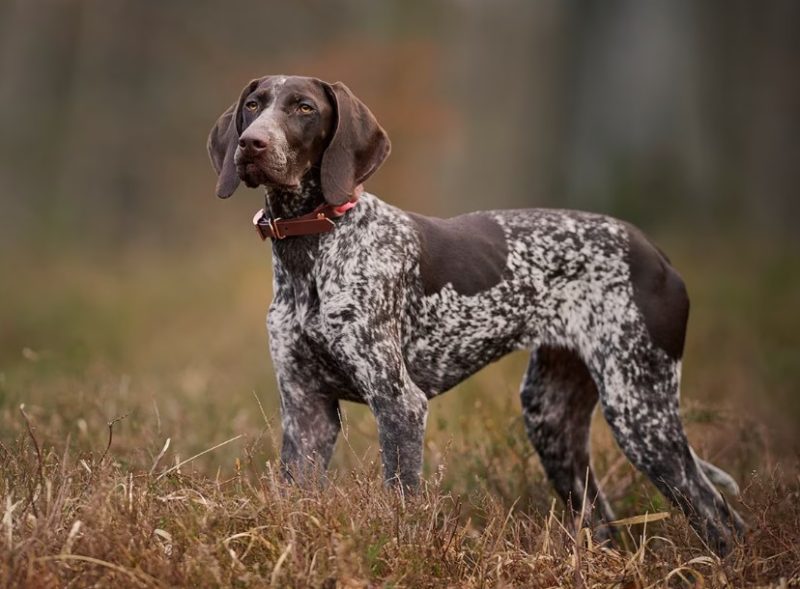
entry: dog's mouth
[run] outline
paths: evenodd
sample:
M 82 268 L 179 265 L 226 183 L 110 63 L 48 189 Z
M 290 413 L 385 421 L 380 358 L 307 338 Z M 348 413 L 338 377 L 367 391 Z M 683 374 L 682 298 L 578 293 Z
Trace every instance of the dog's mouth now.
M 268 162 L 261 160 L 245 159 L 243 158 L 236 162 L 237 173 L 246 186 L 253 188 L 260 186 L 272 186 L 288 188 L 294 188 L 298 186 L 297 182 L 289 181 L 286 170 L 275 166 L 270 166 Z
M 265 171 L 261 166 L 254 162 L 250 161 L 251 162 L 242 162 L 237 164 L 237 170 L 238 174 L 244 183 L 251 189 L 268 182 L 269 178 Z
M 286 165 L 279 165 L 268 158 L 262 157 L 251 158 L 243 155 L 236 158 L 236 170 L 242 180 L 248 188 L 255 188 L 259 186 L 273 186 L 285 188 L 296 188 L 300 184 L 292 176 Z

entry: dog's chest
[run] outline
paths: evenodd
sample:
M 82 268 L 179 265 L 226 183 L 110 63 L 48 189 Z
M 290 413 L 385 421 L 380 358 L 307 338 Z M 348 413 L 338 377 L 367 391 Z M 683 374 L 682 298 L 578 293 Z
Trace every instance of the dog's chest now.
M 281 312 L 287 315 L 292 329 L 301 333 L 313 342 L 322 343 L 322 334 L 319 293 L 313 280 L 291 280 L 279 286 L 275 296 L 284 301 Z

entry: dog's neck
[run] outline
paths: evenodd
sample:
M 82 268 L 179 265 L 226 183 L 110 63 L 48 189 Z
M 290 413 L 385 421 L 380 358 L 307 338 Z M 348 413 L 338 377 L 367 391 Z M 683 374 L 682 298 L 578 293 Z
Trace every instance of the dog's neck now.
M 309 213 L 325 202 L 321 187 L 318 169 L 313 169 L 304 176 L 299 186 L 295 188 L 271 186 L 266 188 L 265 199 L 265 208 L 270 218 L 275 219 L 281 218 L 286 219 L 295 218 Z M 312 271 L 317 257 L 319 241 L 319 235 L 308 235 L 288 238 L 283 240 L 273 240 L 272 244 L 274 256 L 280 262 L 281 268 L 290 275 L 301 276 L 306 276 Z
M 306 173 L 298 187 L 268 186 L 265 191 L 265 207 L 271 219 L 288 219 L 298 217 L 311 212 L 325 202 L 320 183 L 319 170 L 315 168 Z

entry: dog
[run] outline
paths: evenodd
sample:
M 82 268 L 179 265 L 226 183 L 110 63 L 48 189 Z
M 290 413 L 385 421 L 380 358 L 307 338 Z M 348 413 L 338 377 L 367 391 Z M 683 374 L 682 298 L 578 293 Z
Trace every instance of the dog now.
M 367 404 L 376 418 L 385 480 L 410 490 L 418 486 L 423 456 L 423 440 L 429 401 L 514 349 L 533 350 L 521 387 L 521 401 L 527 433 L 556 492 L 571 509 L 586 495 L 594 509 L 588 510 L 587 523 L 611 522 L 615 517 L 592 472 L 588 449 L 591 414 L 598 403 L 624 455 L 685 513 L 693 526 L 720 555 L 729 552 L 746 525 L 713 485 L 739 492 L 731 476 L 695 456 L 679 419 L 679 385 L 689 302 L 684 283 L 665 255 L 634 226 L 608 216 L 568 210 L 536 209 L 481 211 L 442 220 L 404 211 L 363 191 L 363 184 L 390 155 L 390 140 L 372 113 L 345 85 L 306 77 L 268 76 L 251 81 L 213 127 L 206 146 L 218 178 L 216 195 L 227 199 L 240 184 L 266 187 L 266 206 L 253 220 L 262 237 L 272 240 L 274 293 L 267 320 L 271 353 L 280 394 L 283 435 L 280 463 L 286 476 L 297 481 L 328 465 L 340 427 L 339 402 L 345 400 Z

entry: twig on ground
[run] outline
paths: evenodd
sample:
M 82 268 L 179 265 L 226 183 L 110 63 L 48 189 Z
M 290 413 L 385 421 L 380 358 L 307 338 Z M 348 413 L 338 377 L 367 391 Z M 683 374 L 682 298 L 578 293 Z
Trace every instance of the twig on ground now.
M 29 417 L 25 411 L 25 403 L 20 404 L 19 410 L 25 420 L 28 433 L 33 442 L 37 457 L 37 470 L 40 488 L 44 488 L 43 459 L 38 441 L 34 433 L 34 429 L 32 425 Z M 34 515 L 38 518 L 38 511 L 35 502 L 35 492 L 28 485 L 29 501 L 29 505 L 33 511 Z
M 194 455 L 191 457 L 182 461 L 161 473 L 155 480 L 158 481 L 171 472 L 192 461 L 199 457 L 204 455 L 243 437 L 245 434 L 240 434 L 230 439 L 225 441 Z
M 129 414 L 126 414 L 115 418 L 108 422 L 108 442 L 104 452 L 100 459 L 99 464 L 102 464 L 107 455 L 109 450 L 112 443 L 113 435 L 113 425 L 127 418 Z
M 163 457 L 167 451 L 169 447 L 171 442 L 171 438 L 167 438 L 164 445 L 159 453 L 154 460 L 154 461 L 148 474 L 152 476 L 160 461 Z

